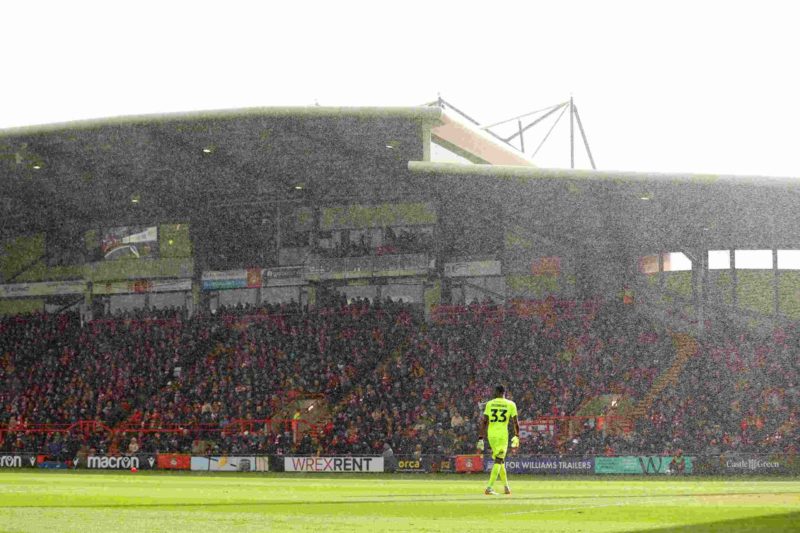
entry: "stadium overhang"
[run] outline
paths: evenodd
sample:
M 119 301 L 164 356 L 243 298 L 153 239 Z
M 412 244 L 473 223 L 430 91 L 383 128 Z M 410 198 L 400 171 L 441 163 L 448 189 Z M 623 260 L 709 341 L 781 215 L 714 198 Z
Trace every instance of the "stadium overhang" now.
M 533 166 L 532 162 L 521 153 L 510 146 L 500 141 L 485 131 L 461 120 L 453 113 L 442 110 L 440 119 L 441 124 L 432 128 L 430 141 L 474 163 L 481 164 L 525 166 Z
M 162 219 L 188 220 L 210 210 L 221 211 L 235 206 L 357 201 L 369 203 L 389 193 L 402 196 L 399 184 L 407 173 L 406 162 L 424 158 L 430 140 L 424 133 L 443 124 L 441 107 L 327 107 L 311 106 L 254 108 L 106 118 L 0 130 L 0 237 L 70 227 L 91 227 L 108 224 L 133 224 Z
M 510 166 L 457 164 L 416 161 L 407 164 L 411 173 L 447 191 L 450 202 L 457 202 L 460 197 L 494 203 L 498 208 L 497 219 L 505 216 L 507 224 L 544 234 L 552 241 L 560 241 L 572 248 L 603 249 L 632 256 L 660 251 L 703 250 L 738 248 L 800 248 L 800 228 L 794 223 L 796 207 L 800 202 L 800 179 L 774 177 L 552 169 Z

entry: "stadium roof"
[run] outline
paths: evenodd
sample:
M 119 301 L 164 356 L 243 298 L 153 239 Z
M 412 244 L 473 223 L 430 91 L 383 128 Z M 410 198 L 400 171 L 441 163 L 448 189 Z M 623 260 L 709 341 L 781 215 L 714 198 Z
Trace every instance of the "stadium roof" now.
M 462 123 L 437 106 L 340 108 L 315 106 L 257 108 L 121 117 L 0 130 L 1 235 L 47 230 L 59 226 L 135 222 L 173 217 L 180 219 L 209 207 L 297 201 L 301 194 L 308 201 L 364 201 L 418 195 L 419 191 L 402 189 L 396 173 L 406 173 L 406 161 L 426 159 L 428 138 L 476 162 L 527 164 L 526 158 L 476 128 Z
M 663 250 L 716 249 L 758 247 L 800 247 L 800 227 L 794 222 L 796 206 L 800 204 L 800 180 L 791 178 L 687 174 L 671 174 L 534 168 L 513 166 L 469 165 L 412 161 L 408 164 L 410 171 L 432 183 L 438 182 L 454 196 L 468 196 L 470 201 L 497 199 L 507 218 L 506 223 L 574 248 L 589 247 L 612 249 L 617 254 L 632 255 Z
M 800 195 L 800 182 L 786 178 L 749 177 L 539 169 L 518 152 L 436 106 L 392 108 L 274 107 L 115 118 L 0 130 L 0 237 L 24 233 L 125 224 L 192 220 L 239 206 L 262 206 L 293 202 L 321 205 L 431 199 L 429 184 L 445 184 L 435 193 L 442 202 L 460 196 L 478 204 L 492 198 L 503 211 L 516 217 L 510 223 L 548 234 L 548 238 L 576 246 L 624 246 L 632 252 L 657 246 L 727 246 L 733 242 L 800 244 L 800 229 L 791 224 Z M 463 165 L 425 162 L 429 155 L 428 139 L 472 160 L 496 164 Z
M 396 172 L 407 173 L 405 162 L 424 158 L 423 130 L 441 124 L 442 109 L 431 107 L 384 108 L 342 108 L 306 107 L 302 108 L 262 108 L 114 118 L 10 129 L 0 132 L 0 211 L 3 235 L 46 230 L 65 225 L 140 222 L 173 218 L 179 221 L 206 209 L 246 204 L 297 201 L 301 194 L 305 199 L 348 199 L 389 194 Z

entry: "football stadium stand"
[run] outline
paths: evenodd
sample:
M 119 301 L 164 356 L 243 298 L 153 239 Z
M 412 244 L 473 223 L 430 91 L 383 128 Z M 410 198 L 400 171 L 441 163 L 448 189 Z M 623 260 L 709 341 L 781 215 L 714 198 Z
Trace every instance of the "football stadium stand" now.
M 282 456 L 380 455 L 390 448 L 399 455 L 444 457 L 475 453 L 482 403 L 501 381 L 519 407 L 523 455 L 621 456 L 639 454 L 797 453 L 800 394 L 800 227 L 793 223 L 800 185 L 790 179 L 538 169 L 518 151 L 439 106 L 412 108 L 271 108 L 85 122 L 0 132 L 0 316 L 0 453 L 44 455 L 58 462 L 89 455 L 109 456 L 142 453 Z

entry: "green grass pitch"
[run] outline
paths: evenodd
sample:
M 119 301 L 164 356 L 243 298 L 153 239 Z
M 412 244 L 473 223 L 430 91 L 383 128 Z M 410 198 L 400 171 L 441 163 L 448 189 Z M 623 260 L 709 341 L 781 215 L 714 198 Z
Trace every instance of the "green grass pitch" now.
M 0 473 L 0 532 L 111 532 L 120 531 L 224 533 L 229 531 L 408 532 L 536 531 L 541 532 L 678 531 L 800 531 L 800 480 L 796 478 L 773 479 L 631 478 L 572 478 L 512 476 L 513 496 L 483 496 L 486 476 L 431 475 L 243 474 L 67 472 L 6 472 Z

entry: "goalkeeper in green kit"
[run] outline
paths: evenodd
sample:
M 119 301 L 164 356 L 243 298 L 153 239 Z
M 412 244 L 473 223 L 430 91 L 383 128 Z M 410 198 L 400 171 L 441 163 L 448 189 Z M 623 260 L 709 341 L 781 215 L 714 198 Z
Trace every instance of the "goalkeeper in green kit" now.
M 495 495 L 498 493 L 492 487 L 499 476 L 504 485 L 504 493 L 510 495 L 511 491 L 508 484 L 505 463 L 509 440 L 509 423 L 511 423 L 511 446 L 516 449 L 519 445 L 519 426 L 517 416 L 517 408 L 514 402 L 505 398 L 505 388 L 499 384 L 495 389 L 495 398 L 486 403 L 483 415 L 481 437 L 477 444 L 477 449 L 483 452 L 485 445 L 483 440 L 488 440 L 492 453 L 494 463 L 491 473 L 489 484 L 485 491 L 485 495 Z

